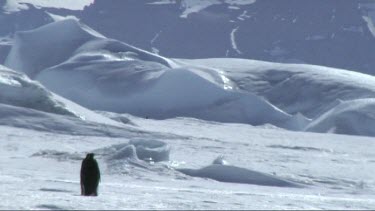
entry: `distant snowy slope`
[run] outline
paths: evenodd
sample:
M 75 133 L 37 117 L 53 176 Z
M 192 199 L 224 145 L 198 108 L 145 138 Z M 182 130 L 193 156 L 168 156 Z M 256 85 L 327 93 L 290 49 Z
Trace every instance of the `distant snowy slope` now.
M 168 66 L 168 61 L 162 61 L 161 57 L 154 55 L 142 50 L 113 40 L 107 39 L 104 36 L 85 25 L 74 19 L 62 19 L 64 20 L 54 22 L 30 31 L 17 32 L 15 40 L 10 52 L 5 62 L 5 65 L 13 69 L 25 72 L 31 79 L 44 69 L 61 63 L 74 56 L 75 54 L 94 50 L 111 51 L 118 54 L 123 53 L 125 57 L 127 52 L 133 52 L 133 54 L 143 59 L 152 59 L 163 62 Z M 86 59 L 90 59 L 90 55 L 86 55 Z
M 55 0 L 3 0 L 0 5 L 0 36 L 12 35 L 17 31 L 29 30 L 54 21 L 47 13 L 51 13 L 62 16 L 74 16 L 104 35 L 159 54 L 167 57 L 196 59 L 203 58 L 215 58 L 222 57 L 252 59 L 279 62 L 305 63 L 353 70 L 370 74 L 375 74 L 374 66 L 375 42 L 375 2 L 371 0 L 352 0 L 348 1 L 336 0 L 308 0 L 304 1 L 296 0 L 279 1 L 269 0 L 122 0 L 83 0 L 79 1 L 69 0 L 65 1 Z
M 118 41 L 105 38 L 74 19 L 64 19 L 27 32 L 19 32 L 11 51 L 6 61 L 7 65 L 24 72 L 38 80 L 51 90 L 88 108 L 123 113 L 129 113 L 140 116 L 160 119 L 181 116 L 185 116 L 225 122 L 237 122 L 248 123 L 256 125 L 270 123 L 284 128 L 295 129 L 294 118 L 262 99 L 250 93 L 240 92 L 231 88 L 229 80 L 218 72 L 205 68 L 187 68 L 176 63 L 171 60 L 139 49 Z M 26 49 L 32 49 L 38 45 L 38 51 L 36 55 Z M 51 47 L 60 42 L 58 49 Z
M 226 0 L 222 1 L 218 0 L 182 0 L 180 3 L 183 10 L 182 14 L 179 16 L 182 18 L 187 18 L 190 14 L 195 13 L 197 13 L 209 7 L 214 5 L 227 4 L 235 6 L 242 5 L 248 5 L 253 3 L 257 0 Z M 177 4 L 177 1 L 158 1 L 153 3 L 154 4 L 162 3 L 166 4 L 168 3 L 173 4 L 171 3 Z
M 19 12 L 17 11 L 29 9 L 28 5 L 32 5 L 35 7 L 40 8 L 44 7 L 51 8 L 63 8 L 73 10 L 80 10 L 84 9 L 84 7 L 94 3 L 94 0 L 63 0 L 65 1 L 57 0 L 5 0 L 6 2 L 3 8 L 6 12 Z
M 76 49 L 88 41 L 100 37 L 99 33 L 92 33 L 93 31 L 84 27 L 80 27 L 77 21 L 67 19 L 69 20 L 54 23 L 56 29 L 61 29 L 59 30 L 53 30 L 49 27 L 41 27 L 36 30 L 31 31 L 19 32 L 16 33 L 14 44 L 5 62 L 5 65 L 13 69 L 25 72 L 29 77 L 33 77 L 40 71 L 48 67 L 59 64 L 69 58 L 73 54 Z M 62 33 L 66 28 L 70 29 Z
M 311 65 L 271 63 L 251 60 L 237 59 L 201 59 L 199 60 L 179 60 L 187 64 L 205 66 L 215 68 L 223 71 L 223 74 L 233 81 L 239 89 L 252 93 L 263 96 L 272 103 L 287 112 L 292 114 L 300 112 L 310 118 L 314 118 L 336 105 L 338 100 L 347 100 L 363 98 L 375 97 L 375 78 L 372 76 L 351 71 Z
M 156 49 L 162 55 L 177 58 L 206 58 L 231 57 L 281 62 L 306 63 L 353 70 L 365 73 L 374 74 L 372 57 L 375 53 L 374 20 L 374 1 L 360 0 L 343 1 L 339 0 L 309 0 L 305 1 L 295 0 L 280 1 L 268 0 L 253 1 L 249 0 L 184 0 L 162 1 L 170 4 L 148 4 L 159 0 L 130 1 L 112 0 L 110 5 L 104 0 L 98 0 L 89 7 L 76 15 L 83 21 L 108 36 L 148 50 Z M 130 32 L 126 30 L 113 30 L 111 26 L 119 19 L 125 29 L 132 28 Z M 137 27 L 140 23 L 144 27 Z M 137 22 L 131 21 L 136 18 Z

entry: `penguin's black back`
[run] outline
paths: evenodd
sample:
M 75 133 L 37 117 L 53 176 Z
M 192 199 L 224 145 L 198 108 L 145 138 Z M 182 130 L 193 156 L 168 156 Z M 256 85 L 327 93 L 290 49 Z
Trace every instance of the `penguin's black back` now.
M 100 172 L 99 167 L 97 161 L 93 158 L 93 154 L 89 153 L 86 158 L 82 161 L 81 170 L 81 175 L 80 173 L 81 179 L 81 184 L 84 188 L 82 192 L 83 195 L 97 195 L 97 189 L 100 179 Z

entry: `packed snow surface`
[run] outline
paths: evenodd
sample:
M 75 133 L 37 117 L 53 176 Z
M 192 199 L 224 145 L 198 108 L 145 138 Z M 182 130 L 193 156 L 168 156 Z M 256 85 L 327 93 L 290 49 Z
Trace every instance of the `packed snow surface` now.
M 138 125 L 138 132 L 132 132 L 125 128 L 120 136 L 115 136 L 112 126 L 107 126 L 108 131 L 99 130 L 97 135 L 83 133 L 74 136 L 74 132 L 56 133 L 52 131 L 39 131 L 6 126 L 0 126 L 0 161 L 2 188 L 0 195 L 2 199 L 1 209 L 370 209 L 375 205 L 374 194 L 375 183 L 373 178 L 375 166 L 374 142 L 371 138 L 325 134 L 303 133 L 290 132 L 282 130 L 258 128 L 243 124 L 234 124 L 210 122 L 194 119 L 183 118 L 164 120 L 154 120 L 135 117 L 128 115 L 129 119 Z M 95 152 L 102 174 L 98 197 L 83 197 L 79 195 L 79 172 L 81 161 L 87 152 Z M 148 140 L 142 143 L 145 148 L 170 145 L 171 149 L 168 161 L 156 162 L 138 159 L 136 146 L 129 143 L 133 140 Z M 274 177 L 302 185 L 303 188 L 268 186 Z M 206 165 L 219 155 L 224 155 L 231 165 Z M 197 169 L 203 178 L 182 174 L 178 169 Z M 240 181 L 245 178 L 252 184 L 234 183 L 232 179 Z M 151 143 L 158 140 L 157 145 Z M 267 185 L 261 185 L 261 180 Z

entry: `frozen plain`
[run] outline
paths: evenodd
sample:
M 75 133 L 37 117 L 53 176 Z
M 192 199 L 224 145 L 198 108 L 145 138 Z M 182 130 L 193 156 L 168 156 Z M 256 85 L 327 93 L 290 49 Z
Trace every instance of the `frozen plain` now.
M 230 124 L 207 122 L 195 119 L 180 118 L 168 120 L 147 120 L 134 117 L 129 118 L 142 129 L 142 132 L 125 132 L 119 137 L 110 137 L 111 129 L 102 135 L 92 136 L 53 133 L 5 126 L 1 126 L 1 187 L 2 209 L 370 209 L 375 206 L 374 193 L 375 182 L 373 178 L 375 163 L 374 143 L 372 138 L 282 131 L 284 130 L 259 128 L 241 124 Z M 93 151 L 117 144 L 126 143 L 133 138 L 143 138 L 163 141 L 171 146 L 170 161 L 152 164 L 143 163 L 147 168 L 122 161 L 122 165 L 116 167 L 98 154 L 98 161 L 102 171 L 102 179 L 100 184 L 98 197 L 83 197 L 79 195 L 79 175 L 80 163 L 86 152 Z M 187 176 L 173 169 L 178 168 L 200 168 L 208 165 L 219 155 L 223 155 L 230 164 L 278 176 L 303 185 L 304 188 L 260 186 L 256 184 L 242 184 L 218 182 L 214 180 Z

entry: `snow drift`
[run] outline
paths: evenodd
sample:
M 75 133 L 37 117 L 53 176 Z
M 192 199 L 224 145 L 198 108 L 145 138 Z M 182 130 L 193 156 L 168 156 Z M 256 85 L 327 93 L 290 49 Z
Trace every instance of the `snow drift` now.
M 345 101 L 341 101 L 337 102 L 338 105 L 331 109 L 309 124 L 305 130 L 308 131 L 324 133 L 330 133 L 345 134 L 356 135 L 375 136 L 375 128 L 373 127 L 375 123 L 375 98 L 370 98 L 368 99 L 361 99 Z
M 98 149 L 94 150 L 93 152 L 104 159 L 107 165 L 109 172 L 116 174 L 121 174 L 136 175 L 137 178 L 145 176 L 145 170 L 151 172 L 155 172 L 158 174 L 164 171 L 170 171 L 167 167 L 163 165 L 156 165 L 156 163 L 154 162 L 169 161 L 170 146 L 166 143 L 162 141 L 154 139 L 136 139 L 131 139 L 128 143 L 112 145 L 111 146 Z
M 113 145 L 109 147 L 104 148 L 95 150 L 94 152 L 99 155 L 104 157 L 108 160 L 129 160 L 127 159 L 135 160 L 154 161 L 152 162 L 168 161 L 170 152 L 170 146 L 166 143 L 162 141 L 153 139 L 131 139 L 128 143 Z
M 164 142 L 156 140 L 139 139 L 135 139 L 130 141 L 129 144 L 135 146 L 138 158 L 142 160 L 155 161 L 153 162 L 167 161 L 169 160 L 170 148 L 170 146 Z
M 267 186 L 290 187 L 301 187 L 301 186 L 292 182 L 274 176 L 244 168 L 231 165 L 226 165 L 222 159 L 215 159 L 213 164 L 207 166 L 199 169 L 187 169 L 189 168 L 181 169 L 175 169 L 187 175 L 195 177 L 199 177 L 213 179 L 222 182 L 239 183 L 259 185 Z

